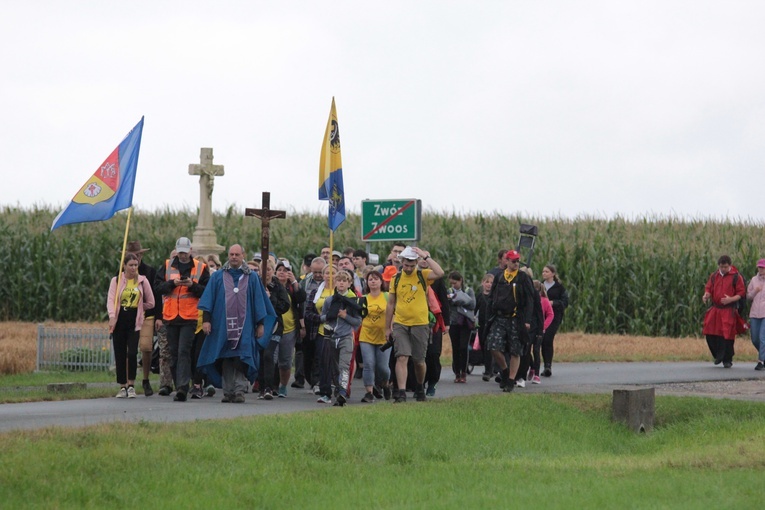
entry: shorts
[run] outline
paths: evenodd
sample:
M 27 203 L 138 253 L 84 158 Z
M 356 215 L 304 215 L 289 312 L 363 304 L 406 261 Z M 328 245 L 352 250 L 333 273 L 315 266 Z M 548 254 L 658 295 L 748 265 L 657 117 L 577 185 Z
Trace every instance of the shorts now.
M 394 340 L 394 355 L 396 358 L 401 357 L 411 357 L 415 363 L 420 363 L 424 362 L 430 337 L 430 325 L 405 326 L 394 322 L 392 329 L 392 336 Z
M 492 351 L 506 352 L 513 356 L 519 357 L 523 354 L 527 336 L 526 332 L 521 330 L 520 322 L 516 318 L 498 317 L 492 322 L 487 341 L 487 348 Z
M 277 361 L 279 369 L 283 370 L 287 370 L 291 369 L 296 337 L 299 335 L 299 330 L 292 330 L 294 331 L 282 335 L 279 344 Z
M 153 345 L 154 329 L 155 321 L 154 317 L 148 317 L 150 318 L 145 318 L 142 327 L 140 331 L 139 342 L 139 352 L 153 352 Z

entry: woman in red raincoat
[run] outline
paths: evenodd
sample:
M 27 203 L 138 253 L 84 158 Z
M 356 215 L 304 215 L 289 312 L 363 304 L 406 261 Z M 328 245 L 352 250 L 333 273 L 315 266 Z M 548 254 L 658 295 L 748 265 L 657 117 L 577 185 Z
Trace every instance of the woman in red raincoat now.
M 729 255 L 722 255 L 718 260 L 718 270 L 711 274 L 706 284 L 702 300 L 710 305 L 704 319 L 703 333 L 706 337 L 709 348 L 714 358 L 715 365 L 722 363 L 725 368 L 731 368 L 734 351 L 734 342 L 736 335 L 745 331 L 745 325 L 737 310 L 737 302 L 746 297 L 746 288 L 744 279 L 732 265 Z

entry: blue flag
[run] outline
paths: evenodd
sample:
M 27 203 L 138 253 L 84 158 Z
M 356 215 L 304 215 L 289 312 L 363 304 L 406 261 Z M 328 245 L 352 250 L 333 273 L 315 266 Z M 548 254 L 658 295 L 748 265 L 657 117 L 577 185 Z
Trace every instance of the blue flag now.
M 144 120 L 143 116 L 140 121 L 106 159 L 75 195 L 71 202 L 54 220 L 51 231 L 63 225 L 86 222 L 103 221 L 113 217 L 116 212 L 131 207 Z

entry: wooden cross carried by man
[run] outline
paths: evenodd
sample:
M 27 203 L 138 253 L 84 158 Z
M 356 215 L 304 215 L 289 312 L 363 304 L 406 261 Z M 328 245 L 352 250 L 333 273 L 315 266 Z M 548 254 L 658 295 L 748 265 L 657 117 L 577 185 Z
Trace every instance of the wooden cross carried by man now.
M 258 209 L 249 208 L 245 209 L 245 216 L 253 216 L 260 219 L 262 228 L 261 243 L 261 277 L 266 285 L 265 277 L 267 272 L 267 265 L 270 247 L 269 243 L 270 237 L 270 220 L 275 219 L 286 218 L 286 211 L 276 210 L 270 209 L 270 192 L 262 192 L 262 207 Z

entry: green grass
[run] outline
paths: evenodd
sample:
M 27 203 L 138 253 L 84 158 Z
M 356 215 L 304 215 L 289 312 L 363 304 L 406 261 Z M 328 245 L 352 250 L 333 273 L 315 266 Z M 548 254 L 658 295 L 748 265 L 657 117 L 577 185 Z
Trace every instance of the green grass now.
M 0 404 L 26 402 L 82 399 L 110 397 L 114 395 L 118 389 L 114 374 L 107 371 L 63 371 L 59 372 L 37 372 L 7 375 L 0 375 Z M 86 383 L 87 387 L 81 390 L 77 389 L 64 393 L 47 392 L 47 383 L 71 383 L 73 382 Z M 153 381 L 156 386 L 158 376 L 153 375 Z M 141 392 L 139 382 L 137 391 Z
M 656 401 L 657 427 L 650 435 L 637 435 L 610 421 L 610 397 L 602 395 L 510 395 L 462 398 L 396 406 L 386 404 L 285 415 L 177 424 L 118 423 L 81 429 L 54 429 L 0 435 L 0 499 L 7 508 L 135 508 L 153 502 L 165 508 L 452 508 L 536 507 L 553 508 L 754 508 L 761 500 L 761 478 L 765 460 L 765 414 L 760 403 L 690 398 L 659 397 Z

